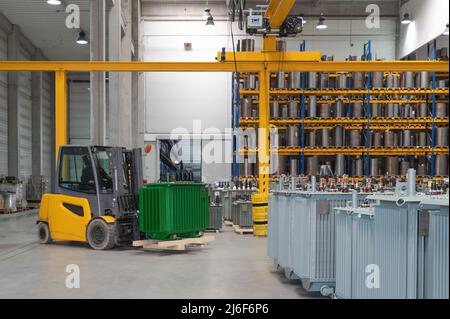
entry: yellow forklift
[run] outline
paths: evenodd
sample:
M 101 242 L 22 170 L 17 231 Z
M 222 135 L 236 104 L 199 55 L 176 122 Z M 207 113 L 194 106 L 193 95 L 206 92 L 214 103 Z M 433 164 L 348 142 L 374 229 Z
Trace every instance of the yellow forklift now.
M 68 145 L 60 147 L 53 194 L 44 194 L 42 199 L 37 222 L 39 243 L 47 244 L 54 240 L 86 242 L 94 249 L 101 250 L 110 249 L 117 245 L 130 245 L 133 240 L 141 239 L 138 224 L 138 195 L 143 183 L 142 164 L 142 154 L 140 149 L 127 150 L 120 147 L 79 146 Z

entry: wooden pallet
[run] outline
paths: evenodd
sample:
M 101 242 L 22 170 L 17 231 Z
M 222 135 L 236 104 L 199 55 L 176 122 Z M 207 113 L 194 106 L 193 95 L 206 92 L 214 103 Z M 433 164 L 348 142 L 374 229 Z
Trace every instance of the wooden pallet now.
M 204 233 L 220 233 L 221 231 L 221 229 L 208 229 L 204 230 Z
M 253 234 L 253 228 L 242 228 L 238 225 L 233 225 L 234 231 L 239 234 L 241 235 L 248 234 Z
M 9 208 L 1 208 L 0 210 L 0 214 L 12 214 L 16 212 Z
M 228 220 L 224 220 L 224 225 L 229 226 L 234 226 L 233 222 Z
M 164 250 L 177 250 L 175 251 L 185 250 L 190 247 L 197 246 L 201 246 L 205 245 L 210 242 L 214 241 L 215 237 L 211 236 L 205 236 L 197 238 L 188 238 L 177 240 L 164 241 L 154 240 L 147 240 L 133 241 L 133 247 L 142 247 L 143 249 Z

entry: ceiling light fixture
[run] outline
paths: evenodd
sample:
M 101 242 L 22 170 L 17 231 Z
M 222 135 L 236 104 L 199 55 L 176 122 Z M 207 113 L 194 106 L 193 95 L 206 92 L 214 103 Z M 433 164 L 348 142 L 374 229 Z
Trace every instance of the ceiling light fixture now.
M 443 33 L 444 36 L 449 36 L 449 24 L 446 24 L 446 28 L 444 32 Z
M 210 11 L 212 11 L 208 8 L 207 7 L 204 11 L 204 17 L 206 17 L 206 25 L 209 26 L 213 26 L 215 25 L 213 16 L 212 15 Z
M 52 5 L 60 5 L 63 3 L 59 0 L 47 0 L 47 4 Z
M 316 27 L 316 29 L 323 30 L 328 28 L 327 23 L 326 25 L 326 20 L 323 14 L 324 13 L 322 13 L 319 19 L 319 21 Z
M 412 21 L 409 14 L 407 13 L 405 13 L 401 22 L 403 25 L 407 25 L 411 23 Z
M 89 43 L 87 39 L 86 35 L 84 31 L 80 31 L 79 36 L 76 42 L 81 45 L 85 45 Z

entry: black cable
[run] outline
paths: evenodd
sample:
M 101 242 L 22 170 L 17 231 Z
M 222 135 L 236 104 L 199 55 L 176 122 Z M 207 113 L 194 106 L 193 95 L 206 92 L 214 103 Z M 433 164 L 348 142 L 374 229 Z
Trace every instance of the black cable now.
M 230 30 L 232 42 L 233 54 L 235 68 L 235 72 L 238 73 L 237 61 L 236 56 L 236 52 L 234 39 L 233 28 L 233 22 L 230 22 Z

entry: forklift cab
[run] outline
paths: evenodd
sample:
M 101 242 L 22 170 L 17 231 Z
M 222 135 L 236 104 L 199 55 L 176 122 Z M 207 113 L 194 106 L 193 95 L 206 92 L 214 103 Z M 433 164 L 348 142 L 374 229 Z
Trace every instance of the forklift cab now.
M 41 242 L 45 242 L 50 239 L 86 241 L 95 249 L 107 249 L 117 244 L 128 244 L 133 240 L 139 238 L 138 219 L 138 194 L 143 181 L 142 172 L 142 157 L 140 149 L 128 150 L 118 147 L 82 146 L 62 146 L 59 153 L 54 193 L 45 195 L 42 202 L 38 222 L 40 229 L 39 237 Z M 46 236 L 46 226 L 48 230 L 48 236 Z

